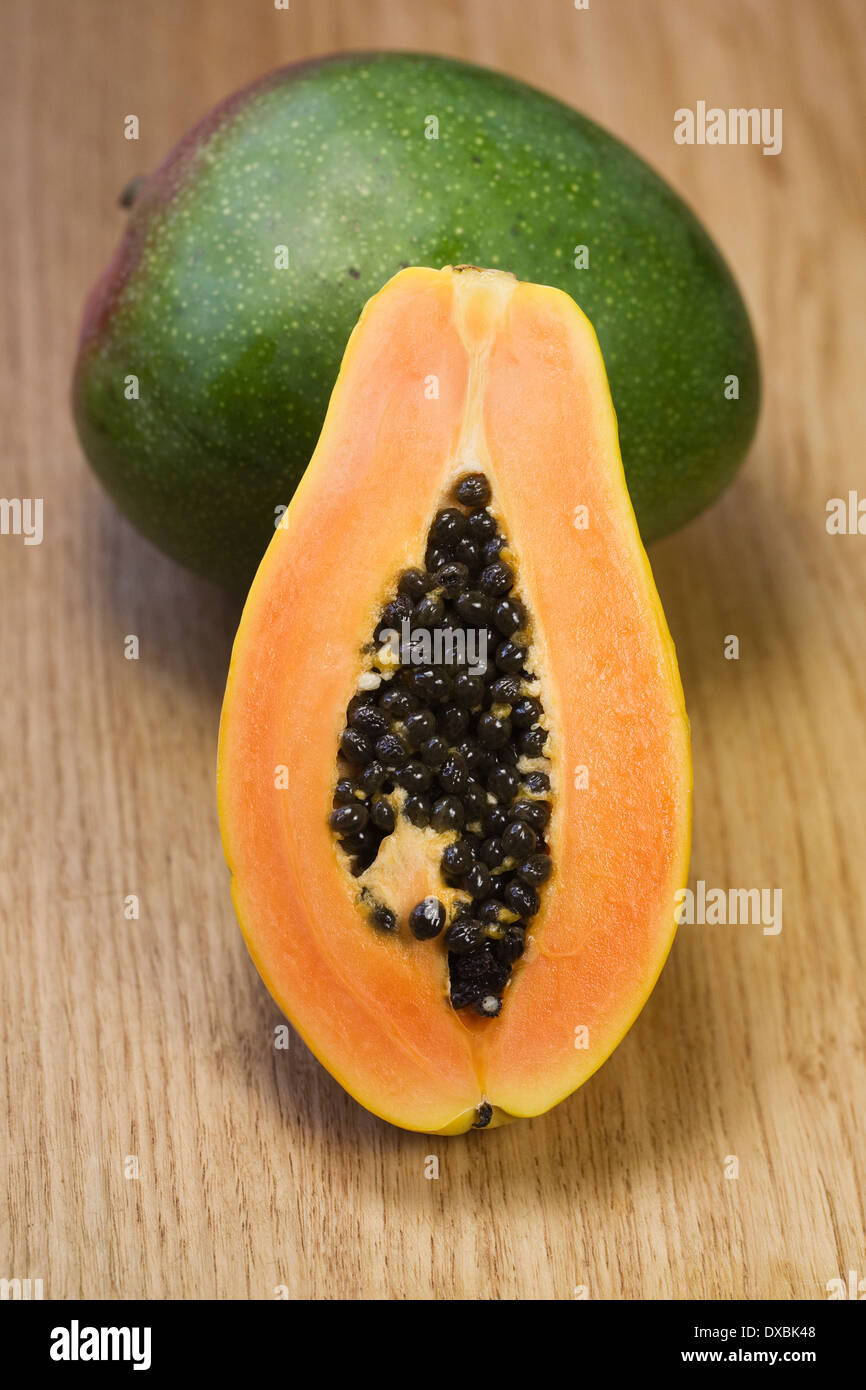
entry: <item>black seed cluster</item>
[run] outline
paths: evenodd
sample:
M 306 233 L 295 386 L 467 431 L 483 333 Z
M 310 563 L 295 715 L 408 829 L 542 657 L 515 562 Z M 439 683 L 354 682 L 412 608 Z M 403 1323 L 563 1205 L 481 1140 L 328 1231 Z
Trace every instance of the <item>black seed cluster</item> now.
M 524 773 L 518 760 L 547 760 L 547 738 L 541 701 L 529 691 L 536 676 L 527 668 L 530 617 L 518 594 L 505 536 L 489 506 L 492 491 L 485 476 L 475 472 L 460 479 L 452 503 L 436 513 L 428 535 L 423 567 L 404 570 L 376 625 L 374 654 L 389 628 L 400 632 L 405 619 L 413 635 L 466 634 L 468 651 L 485 634 L 488 670 L 482 675 L 452 660 L 429 665 L 373 663 L 350 702 L 339 746 L 339 769 L 329 821 L 357 876 L 372 864 L 400 812 L 415 826 L 453 834 L 440 859 L 443 882 L 459 892 L 449 923 L 443 902 L 432 895 L 411 911 L 408 927 L 419 941 L 446 933 L 452 1006 L 495 1018 L 514 963 L 523 955 L 528 921 L 540 910 L 540 891 L 553 870 L 546 833 L 551 812 L 549 772 L 540 766 Z M 376 904 L 370 914 L 376 925 L 392 931 L 399 927 L 388 905 Z

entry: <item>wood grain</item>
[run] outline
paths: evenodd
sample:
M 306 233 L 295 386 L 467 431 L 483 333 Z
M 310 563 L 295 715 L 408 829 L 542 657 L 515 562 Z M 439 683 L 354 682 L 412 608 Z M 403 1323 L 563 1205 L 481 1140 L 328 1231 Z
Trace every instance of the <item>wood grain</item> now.
M 0 817 L 3 1187 L 9 1201 L 0 1244 L 0 1276 L 44 1279 L 45 1296 L 269 1298 L 280 1284 L 295 1298 L 572 1298 L 580 1285 L 594 1298 L 825 1297 L 826 1281 L 866 1267 L 861 1167 L 866 1063 L 863 1023 L 865 537 L 827 535 L 825 502 L 864 485 L 863 297 L 864 95 L 857 64 L 866 26 L 857 2 L 594 0 L 583 14 L 565 0 L 293 1 L 287 14 L 252 0 L 3 0 L 0 366 L 3 495 L 45 498 L 44 543 L 0 536 L 3 809 Z M 734 265 L 756 318 L 767 384 L 761 429 L 746 468 L 719 506 L 651 554 L 677 647 L 693 726 L 696 788 L 693 876 L 711 885 L 783 889 L 784 928 L 685 926 L 648 1008 L 613 1058 L 569 1103 L 534 1123 L 444 1142 L 391 1130 L 354 1104 L 299 1044 L 274 1052 L 278 1014 L 251 965 L 234 921 L 214 808 L 215 730 L 238 606 L 157 554 L 119 517 L 87 470 L 71 428 L 66 393 L 82 297 L 120 234 L 119 188 L 155 163 L 205 108 L 267 67 L 332 48 L 424 47 L 501 66 L 581 107 L 642 152 L 696 206 Z M 672 111 L 695 102 L 784 107 L 784 153 L 675 146 Z M 121 138 L 126 113 L 142 118 L 138 146 Z M 123 660 L 123 637 L 140 636 L 141 660 Z M 724 636 L 739 635 L 740 661 L 723 659 Z M 140 895 L 140 920 L 123 918 L 128 893 Z M 439 1155 L 439 1180 L 423 1176 L 428 1153 Z M 139 1179 L 124 1177 L 125 1155 L 139 1157 Z M 739 1159 L 739 1178 L 725 1179 L 726 1155 Z

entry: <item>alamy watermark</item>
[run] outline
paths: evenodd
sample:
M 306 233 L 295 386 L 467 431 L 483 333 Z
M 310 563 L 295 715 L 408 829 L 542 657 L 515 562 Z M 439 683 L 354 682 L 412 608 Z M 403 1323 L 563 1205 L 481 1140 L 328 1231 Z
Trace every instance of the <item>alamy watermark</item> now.
M 720 145 L 761 145 L 763 155 L 779 155 L 782 149 L 782 108 L 729 108 L 710 107 L 703 100 L 696 102 L 696 108 L 678 108 L 674 113 L 674 140 L 677 144 Z
M 81 1326 L 79 1319 L 72 1319 L 69 1325 L 58 1325 L 52 1329 L 49 1356 L 54 1361 L 73 1361 L 130 1362 L 134 1371 L 151 1369 L 152 1329 L 148 1326 Z
M 674 915 L 676 924 L 729 925 L 761 925 L 765 935 L 778 935 L 782 929 L 782 889 L 707 888 L 705 880 L 697 880 L 694 891 L 688 887 L 676 891 Z
M 42 1300 L 44 1296 L 44 1282 L 42 1278 L 5 1278 L 0 1278 L 0 1301 L 21 1301 Z
M 9 535 L 24 536 L 24 545 L 40 545 L 43 538 L 43 498 L 0 498 L 0 535 Z
M 826 530 L 828 534 L 866 535 L 866 498 L 861 498 L 857 490 L 849 490 L 846 498 L 837 497 L 829 499 L 826 504 Z
M 380 633 L 380 658 L 384 654 L 390 658 L 388 664 L 395 665 L 437 666 L 450 665 L 467 666 L 472 675 L 481 676 L 487 671 L 487 630 L 483 628 L 412 628 L 410 620 L 405 617 L 401 623 L 401 631 L 388 627 Z

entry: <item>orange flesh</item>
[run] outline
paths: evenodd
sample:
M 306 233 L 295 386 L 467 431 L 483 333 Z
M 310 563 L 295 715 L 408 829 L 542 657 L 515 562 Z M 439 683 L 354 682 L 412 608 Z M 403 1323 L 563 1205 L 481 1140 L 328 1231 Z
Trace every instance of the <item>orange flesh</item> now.
M 592 328 L 567 295 L 494 272 L 403 270 L 369 303 L 348 347 L 317 451 L 254 580 L 236 640 L 223 712 L 219 767 L 220 812 L 237 913 L 255 962 L 274 997 L 327 1068 L 369 1110 L 405 1128 L 454 1134 L 470 1127 L 482 1099 L 494 1106 L 494 1123 L 542 1112 L 567 1095 L 600 1065 L 633 1021 L 655 982 L 674 936 L 674 897 L 687 875 L 691 775 L 687 725 L 675 656 L 626 492 L 605 372 Z M 401 569 L 420 561 L 429 524 L 459 475 L 479 469 L 487 475 L 516 560 L 520 591 L 531 613 L 550 737 L 554 814 L 548 832 L 555 868 L 496 1020 L 457 1014 L 450 1006 L 443 944 L 377 932 L 365 920 L 327 823 L 345 709 L 364 663 L 360 652 Z M 575 527 L 575 508 L 588 508 L 587 529 Z M 579 767 L 588 768 L 588 787 L 574 785 Z M 288 768 L 288 791 L 277 786 L 281 766 Z

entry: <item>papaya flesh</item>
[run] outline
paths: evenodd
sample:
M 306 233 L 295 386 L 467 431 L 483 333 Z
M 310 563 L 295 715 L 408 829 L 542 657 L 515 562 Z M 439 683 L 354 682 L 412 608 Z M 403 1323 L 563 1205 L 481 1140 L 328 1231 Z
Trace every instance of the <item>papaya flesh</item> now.
M 368 1110 L 406 1129 L 449 1135 L 543 1113 L 572 1092 L 605 1060 L 636 1018 L 662 968 L 675 932 L 675 896 L 688 877 L 691 773 L 688 726 L 675 655 L 625 485 L 613 408 L 598 343 L 589 321 L 564 292 L 473 267 L 404 269 L 368 303 L 348 345 L 317 449 L 252 583 L 234 646 L 221 722 L 218 783 L 221 824 L 237 914 L 253 958 L 270 992 L 321 1062 Z M 475 799 L 444 796 L 446 765 L 439 757 L 429 798 L 459 803 L 457 823 L 409 822 L 407 793 L 391 763 L 371 800 L 359 784 L 386 746 L 361 747 L 386 705 L 397 711 L 386 738 L 409 739 L 408 718 L 392 694 L 420 680 L 381 645 L 383 622 L 410 575 L 425 575 L 434 617 L 457 602 L 446 581 L 450 527 L 464 536 L 464 588 L 501 593 L 525 616 L 508 652 L 497 646 L 483 696 L 445 665 L 430 676 L 435 736 L 452 743 L 454 717 L 465 740 L 448 757 L 458 786 L 476 786 Z M 477 854 L 523 806 L 545 808 L 532 839 L 543 878 L 527 908 L 518 854 L 495 867 L 496 892 L 506 899 L 499 922 L 483 912 L 490 899 L 441 867 L 448 855 Z M 492 556 L 493 570 L 472 568 L 466 521 L 454 499 L 477 485 L 507 542 Z M 493 963 L 493 983 L 459 1001 L 467 958 L 499 962 L 509 927 L 523 949 L 509 970 Z M 408 915 L 432 898 L 450 925 L 420 941 Z M 447 943 L 482 916 L 491 937 L 463 958 Z M 534 700 L 532 728 L 517 729 L 518 701 Z M 340 841 L 332 826 L 362 820 L 368 830 Z M 391 828 L 369 836 L 374 800 Z M 453 714 L 456 691 L 468 692 L 460 718 Z M 362 707 L 369 725 L 345 725 Z M 522 688 L 509 696 L 503 670 Z

